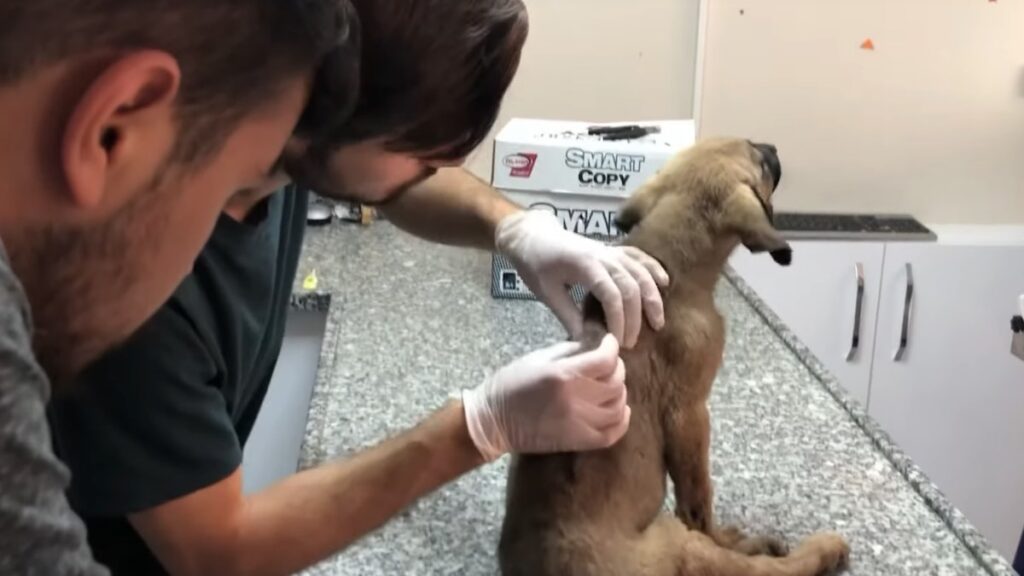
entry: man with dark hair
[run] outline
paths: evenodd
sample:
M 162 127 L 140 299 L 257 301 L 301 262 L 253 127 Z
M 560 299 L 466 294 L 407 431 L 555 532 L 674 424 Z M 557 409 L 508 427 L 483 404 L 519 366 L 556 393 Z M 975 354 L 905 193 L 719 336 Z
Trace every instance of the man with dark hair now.
M 75 472 L 70 499 L 87 523 L 95 552 L 118 574 L 286 574 L 305 568 L 376 528 L 419 497 L 506 452 L 544 452 L 592 449 L 611 445 L 624 434 L 630 419 L 617 340 L 628 346 L 636 341 L 644 311 L 655 328 L 664 321 L 655 278 L 666 283 L 665 273 L 650 257 L 613 248 L 567 233 L 555 219 L 523 211 L 458 167 L 492 128 L 503 96 L 517 69 L 529 25 L 521 0 L 354 0 L 363 34 L 360 98 L 351 117 L 329 123 L 319 134 L 292 142 L 284 165 L 299 184 L 267 197 L 275 186 L 239 197 L 229 205 L 191 274 L 171 300 L 132 340 L 90 368 L 78 395 L 54 403 L 52 414 L 58 449 Z M 263 400 L 282 344 L 284 322 L 300 252 L 309 187 L 325 195 L 379 205 L 397 225 L 429 239 L 486 249 L 499 247 L 514 259 L 525 277 L 573 333 L 580 328 L 579 312 L 565 291 L 565 282 L 581 282 L 601 297 L 613 333 L 598 350 L 582 353 L 576 344 L 563 343 L 517 360 L 409 432 L 352 458 L 301 472 L 257 494 L 242 495 L 241 452 Z M 314 95 L 314 109 L 329 110 L 331 98 Z
M 166 299 L 187 274 L 225 204 L 238 190 L 261 185 L 272 171 L 305 106 L 317 63 L 331 51 L 343 51 L 352 7 L 335 1 L 179 0 L 154 4 L 133 0 L 0 0 L 0 377 L 0 574 L 102 574 L 87 546 L 85 531 L 65 499 L 69 473 L 53 454 L 44 411 L 52 391 L 61 394 L 80 369 L 141 325 Z M 331 74 L 339 85 L 346 71 L 339 65 Z

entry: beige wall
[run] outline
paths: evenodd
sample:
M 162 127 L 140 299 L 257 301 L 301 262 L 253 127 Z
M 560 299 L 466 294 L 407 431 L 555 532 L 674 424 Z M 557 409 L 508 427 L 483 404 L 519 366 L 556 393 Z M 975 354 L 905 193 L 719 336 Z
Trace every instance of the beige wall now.
M 946 0 L 711 0 L 709 6 L 702 107 L 699 113 L 702 135 L 727 134 L 770 140 L 779 146 L 785 173 L 777 202 L 782 209 L 913 213 L 928 223 L 1024 224 L 1024 3 Z M 858 49 L 865 38 L 873 39 L 875 51 Z
M 698 0 L 526 0 L 530 12 L 531 32 L 517 78 L 510 91 L 495 132 L 512 116 L 595 121 L 647 120 L 691 117 L 698 8 Z M 492 144 L 489 140 L 471 158 L 469 166 L 478 175 L 489 180 Z
M 874 212 L 909 212 L 930 223 L 1024 224 L 1024 3 L 947 0 L 759 0 L 710 0 L 708 4 L 702 103 L 698 112 L 702 135 L 729 134 L 771 140 L 780 146 L 786 174 L 778 201 L 781 209 Z M 511 116 L 608 121 L 691 117 L 699 0 L 526 0 L 531 13 L 531 34 L 520 70 L 495 131 Z M 470 169 L 489 180 L 492 144 L 489 140 L 469 160 Z M 857 48 L 865 38 L 872 38 L 877 48 L 872 53 Z

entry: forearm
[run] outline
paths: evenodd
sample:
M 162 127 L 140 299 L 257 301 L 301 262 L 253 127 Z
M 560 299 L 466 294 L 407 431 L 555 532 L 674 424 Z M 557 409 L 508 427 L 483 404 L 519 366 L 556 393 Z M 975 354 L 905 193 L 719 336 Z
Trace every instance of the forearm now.
M 521 209 L 494 189 L 462 168 L 442 169 L 433 177 L 403 194 L 398 199 L 381 207 L 388 219 L 403 230 L 428 240 L 446 244 L 490 250 L 494 250 L 494 235 L 498 222 L 506 216 Z
M 376 529 L 416 500 L 482 464 L 482 458 L 468 435 L 461 403 L 456 403 L 439 411 L 415 429 L 355 456 L 297 474 L 248 499 L 236 557 L 243 560 L 240 572 L 247 574 L 289 574 L 311 565 L 350 545 L 358 539 Z

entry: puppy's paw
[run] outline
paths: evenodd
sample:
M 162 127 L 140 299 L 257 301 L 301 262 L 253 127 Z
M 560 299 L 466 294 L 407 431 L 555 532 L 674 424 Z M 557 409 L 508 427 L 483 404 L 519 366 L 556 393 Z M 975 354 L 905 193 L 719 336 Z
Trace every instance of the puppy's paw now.
M 785 543 L 775 538 L 767 536 L 757 536 L 753 537 L 748 537 L 738 542 L 733 549 L 738 552 L 751 556 L 761 555 L 773 557 L 785 557 L 788 553 L 788 548 Z
M 731 549 L 735 549 L 739 542 L 745 539 L 746 535 L 736 526 L 717 527 L 711 535 L 716 544 L 724 548 Z
M 698 502 L 688 506 L 681 506 L 677 505 L 676 516 L 685 525 L 689 528 L 709 535 L 710 529 L 710 509 L 702 502 Z
M 850 550 L 849 546 L 843 537 L 834 533 L 821 533 L 810 536 L 802 542 L 794 554 L 810 555 L 818 558 L 821 567 L 816 576 L 832 576 L 848 566 Z
M 749 556 L 764 555 L 774 557 L 782 557 L 787 555 L 789 548 L 781 541 L 772 537 L 762 536 L 748 536 L 735 526 L 728 526 L 715 531 L 714 540 L 721 546 Z

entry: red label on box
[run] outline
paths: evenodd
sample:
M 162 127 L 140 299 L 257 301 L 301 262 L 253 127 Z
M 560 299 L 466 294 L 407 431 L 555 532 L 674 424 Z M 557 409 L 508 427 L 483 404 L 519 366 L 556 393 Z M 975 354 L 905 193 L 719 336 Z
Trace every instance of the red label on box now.
M 536 163 L 538 155 L 535 153 L 518 153 L 505 156 L 503 162 L 506 167 L 510 168 L 510 176 L 520 178 L 530 178 Z

